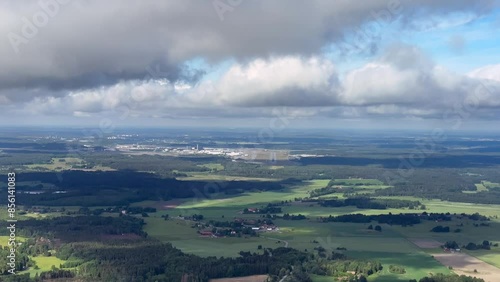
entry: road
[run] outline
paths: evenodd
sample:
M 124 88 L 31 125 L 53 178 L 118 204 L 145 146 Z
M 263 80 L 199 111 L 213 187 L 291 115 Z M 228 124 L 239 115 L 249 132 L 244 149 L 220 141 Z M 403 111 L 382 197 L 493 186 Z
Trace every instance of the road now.
M 288 248 L 289 244 L 289 242 L 284 240 L 275 238 L 267 237 L 262 237 L 270 240 L 280 241 L 285 243 L 285 246 L 283 247 Z

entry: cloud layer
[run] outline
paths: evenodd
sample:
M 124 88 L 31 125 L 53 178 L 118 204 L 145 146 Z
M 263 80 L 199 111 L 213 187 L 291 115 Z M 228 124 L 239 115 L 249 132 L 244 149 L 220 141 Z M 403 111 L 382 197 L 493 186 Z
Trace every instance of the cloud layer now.
M 0 34 L 5 35 L 0 42 L 0 103 L 5 112 L 38 116 L 62 115 L 83 117 L 113 112 L 118 115 L 156 117 L 250 117 L 270 115 L 273 107 L 291 107 L 301 116 L 352 117 L 395 116 L 430 118 L 439 116 L 446 109 L 461 103 L 473 101 L 478 117 L 492 118 L 500 104 L 500 64 L 487 66 L 464 75 L 455 73 L 432 59 L 418 47 L 396 42 L 381 51 L 377 43 L 385 29 L 420 30 L 444 25 L 434 20 L 458 13 L 466 13 L 468 21 L 484 16 L 495 8 L 493 0 L 468 1 L 464 0 L 435 1 L 425 0 L 406 1 L 390 0 L 375 0 L 367 2 L 314 0 L 238 1 L 199 1 L 193 0 L 173 1 L 131 0 L 125 5 L 117 0 L 102 1 L 94 0 L 42 0 L 36 1 L 1 1 L 0 6 Z M 341 73 L 335 62 L 325 51 L 334 48 L 359 49 L 367 46 L 372 56 L 359 65 Z M 217 69 L 219 75 L 205 78 L 206 70 L 196 59 L 211 67 L 230 61 L 230 67 Z M 458 48 L 464 41 L 457 37 L 450 44 Z
M 234 64 L 216 80 L 207 80 L 195 85 L 170 82 L 164 79 L 137 80 L 125 81 L 113 85 L 85 90 L 76 90 L 62 96 L 49 96 L 37 97 L 24 104 L 26 111 L 49 115 L 57 114 L 82 116 L 106 112 L 153 117 L 208 117 L 219 116 L 234 117 L 267 115 L 276 107 L 288 107 L 303 110 L 299 113 L 304 116 L 317 115 L 334 116 L 333 112 L 342 117 L 371 116 L 439 117 L 447 109 L 470 104 L 479 113 L 500 107 L 500 82 L 498 81 L 453 73 L 427 59 L 419 50 L 411 46 L 401 45 L 391 49 L 379 58 L 349 72 L 341 78 L 336 71 L 333 63 L 326 58 L 316 57 L 275 57 L 267 59 L 256 59 L 244 64 Z M 476 72 L 490 77 L 484 69 Z M 419 58 L 415 60 L 407 58 Z M 494 70 L 498 68 L 488 67 Z

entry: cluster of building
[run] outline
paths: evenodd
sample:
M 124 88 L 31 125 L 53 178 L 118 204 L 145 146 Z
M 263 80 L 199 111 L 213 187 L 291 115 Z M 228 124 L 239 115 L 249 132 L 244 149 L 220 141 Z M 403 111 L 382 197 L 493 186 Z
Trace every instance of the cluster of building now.
M 254 219 L 251 219 L 235 218 L 235 222 L 241 223 L 242 225 L 247 227 L 251 227 L 252 230 L 261 232 L 272 231 L 279 231 L 279 227 L 273 224 L 265 223 L 258 223 L 260 222 Z M 248 210 L 257 210 L 259 209 L 254 209 L 250 208 Z
M 279 231 L 279 228 L 277 226 L 273 225 L 263 224 L 263 225 L 256 227 L 252 227 L 252 231 L 253 230 L 260 232 L 264 232 Z
M 190 155 L 199 154 L 221 156 L 226 156 L 232 158 L 237 158 L 248 157 L 249 155 L 245 152 L 232 149 L 216 148 L 201 148 L 198 144 L 194 147 L 184 146 L 186 147 L 167 147 L 155 145 L 150 145 L 128 144 L 126 145 L 116 145 L 114 149 L 118 151 L 129 152 L 150 152 L 170 154 L 177 155 Z

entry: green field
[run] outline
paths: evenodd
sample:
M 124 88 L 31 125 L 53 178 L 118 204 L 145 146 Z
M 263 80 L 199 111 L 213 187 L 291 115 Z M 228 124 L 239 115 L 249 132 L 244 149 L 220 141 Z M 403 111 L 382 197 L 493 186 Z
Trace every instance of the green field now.
M 70 157 L 64 158 L 52 158 L 50 162 L 46 163 L 26 165 L 25 168 L 32 170 L 56 171 L 71 170 L 96 171 L 110 171 L 115 170 L 111 168 L 98 165 L 90 168 L 86 166 L 88 165 L 83 159 Z
M 204 164 L 198 165 L 198 166 L 207 168 L 213 170 L 218 171 L 220 171 L 224 170 L 224 166 L 222 164 L 216 163 L 206 163 L 208 164 Z
M 0 246 L 8 246 L 8 244 L 9 236 L 0 236 Z M 16 240 L 19 244 L 19 242 L 23 242 L 27 239 L 26 238 L 18 236 L 16 236 Z
M 333 185 L 383 185 L 385 184 L 381 181 L 377 179 L 369 179 L 355 178 L 352 178 L 348 179 L 334 179 L 332 182 Z
M 235 180 L 244 181 L 278 181 L 281 179 L 268 178 L 248 177 L 232 176 L 224 175 L 209 173 L 205 173 L 199 172 L 201 173 L 186 173 L 189 175 L 186 177 L 177 177 L 178 180 L 191 181 L 203 180 L 208 181 L 231 181 Z
M 194 254 L 205 257 L 210 256 L 238 257 L 240 251 L 246 251 L 257 252 L 257 246 L 261 245 L 265 248 L 275 248 L 284 245 L 262 237 L 236 238 L 205 238 L 200 236 L 196 233 L 196 229 L 190 227 L 192 223 L 187 221 L 172 219 L 166 221 L 158 217 L 148 217 L 146 221 L 145 231 L 152 237 L 165 242 L 170 242 L 176 247 L 185 252 Z
M 475 184 L 476 188 L 476 191 L 472 191 L 474 192 L 489 191 L 489 189 L 482 183 L 478 183 L 480 184 Z
M 343 190 L 347 188 L 351 189 L 355 189 L 357 193 L 370 194 L 374 193 L 376 190 L 390 188 L 391 186 L 385 184 L 377 179 L 369 179 L 356 178 L 352 179 L 336 179 L 329 181 L 328 185 L 338 189 L 339 194 L 343 193 Z M 330 196 L 333 194 L 327 194 Z
M 186 252 L 204 256 L 237 256 L 239 251 L 256 251 L 259 244 L 265 247 L 272 247 L 283 246 L 283 242 L 288 242 L 289 246 L 301 250 L 311 251 L 316 247 L 321 246 L 330 251 L 334 250 L 338 247 L 348 248 L 345 252 L 348 257 L 364 259 L 373 259 L 381 261 L 385 268 L 382 272 L 370 278 L 370 281 L 382 282 L 401 281 L 407 281 L 411 278 L 420 278 L 433 273 L 449 273 L 449 270 L 406 239 L 405 234 L 398 228 L 386 225 L 382 225 L 383 232 L 377 232 L 366 229 L 367 224 L 347 223 L 321 223 L 307 220 L 295 221 L 278 220 L 273 221 L 280 227 L 280 232 L 262 233 L 260 238 L 202 238 L 196 234 L 196 230 L 190 227 L 192 223 L 187 221 L 172 219 L 165 221 L 161 218 L 155 217 L 146 218 L 147 225 L 145 229 L 151 237 L 170 242 L 175 246 Z M 408 273 L 401 275 L 392 274 L 387 270 L 390 264 L 403 265 Z M 327 277 L 315 276 L 313 281 L 334 281 Z M 219 215 L 224 212 L 221 207 L 217 210 Z M 422 233 L 427 227 L 419 229 Z M 226 214 L 226 219 L 231 215 Z M 282 243 L 277 243 L 278 239 Z
M 372 259 L 380 261 L 383 265 L 384 269 L 380 272 L 369 277 L 369 281 L 378 282 L 397 282 L 408 281 L 411 279 L 420 278 L 437 273 L 451 274 L 451 271 L 446 267 L 441 264 L 430 255 L 418 250 L 411 252 L 402 254 L 400 253 L 376 252 L 365 252 L 361 251 L 357 252 L 348 252 L 348 255 L 354 258 L 363 259 Z M 406 269 L 406 274 L 396 274 L 389 272 L 389 265 L 397 265 L 402 266 Z
M 470 242 L 480 243 L 482 240 L 497 241 L 500 228 L 500 223 L 493 219 L 488 227 L 475 227 L 473 221 L 467 219 L 436 223 L 428 221 L 409 227 L 382 225 L 382 233 L 366 229 L 368 224 L 346 223 L 320 223 L 315 219 L 320 216 L 337 215 L 355 213 L 369 214 L 423 212 L 405 208 L 401 209 L 372 210 L 358 209 L 354 207 L 322 207 L 313 203 L 293 202 L 295 197 L 307 197 L 310 191 L 328 186 L 329 180 L 318 180 L 304 181 L 301 185 L 290 185 L 281 191 L 248 192 L 234 197 L 223 195 L 205 199 L 178 201 L 175 208 L 161 209 L 146 219 L 145 231 L 152 237 L 172 244 L 185 252 L 203 256 L 237 256 L 239 251 L 249 251 L 256 252 L 258 245 L 272 248 L 286 244 L 290 247 L 311 252 L 320 245 L 329 251 L 334 251 L 339 247 L 348 249 L 343 252 L 349 257 L 360 259 L 371 259 L 380 261 L 384 266 L 384 271 L 370 277 L 371 282 L 400 282 L 415 278 L 420 278 L 435 273 L 450 273 L 450 270 L 432 257 L 432 253 L 440 252 L 440 249 L 421 249 L 406 239 L 412 237 L 433 239 L 442 242 L 454 240 L 462 244 Z M 215 220 L 230 221 L 236 217 L 257 219 L 260 215 L 239 213 L 244 208 L 265 206 L 270 202 L 280 202 L 286 200 L 293 200 L 289 204 L 282 206 L 283 213 L 304 214 L 311 219 L 296 221 L 275 219 L 274 223 L 280 228 L 279 232 L 260 233 L 260 237 L 240 238 L 204 238 L 199 236 L 191 226 L 193 222 L 171 218 L 180 215 L 204 214 L 205 220 Z M 500 205 L 486 205 L 451 202 L 410 197 L 379 197 L 386 199 L 417 200 L 424 204 L 428 213 L 478 213 L 491 217 L 500 216 Z M 493 265 L 500 266 L 500 249 L 494 248 L 490 251 L 475 251 L 471 254 Z M 372 179 L 340 179 L 339 182 L 349 180 L 352 186 L 361 189 L 379 189 L 386 186 Z M 455 229 L 457 224 L 463 224 L 461 233 L 434 233 L 429 230 L 439 224 Z M 390 264 L 403 266 L 406 270 L 405 274 L 391 274 L 388 270 Z M 314 281 L 334 281 L 328 277 L 313 276 Z M 156 202 L 141 202 L 139 206 L 154 206 Z M 159 217 L 164 214 L 169 214 L 171 219 L 166 221 Z M 333 195 L 341 197 L 341 193 Z
M 496 183 L 488 181 L 481 181 L 481 184 L 488 189 L 495 189 L 500 188 L 500 183 Z
M 61 264 L 65 263 L 66 261 L 60 259 L 54 256 L 47 257 L 40 256 L 36 257 L 31 257 L 31 258 L 36 264 L 39 268 L 40 269 L 34 269 L 34 267 L 31 268 L 27 270 L 20 272 L 20 274 L 29 273 L 31 278 L 32 277 L 33 277 L 38 273 L 51 270 L 52 266 L 59 268 Z
M 274 170 L 284 169 L 286 167 L 284 166 L 269 166 L 269 169 Z
M 497 248 L 493 247 L 492 250 L 482 250 L 466 251 L 468 254 L 476 257 L 481 260 L 497 267 L 500 268 L 500 248 L 496 247 Z
M 191 228 L 191 222 L 173 219 L 165 221 L 161 218 L 150 217 L 146 219 L 147 224 L 145 230 L 154 238 L 170 242 L 175 246 L 186 252 L 203 256 L 237 256 L 239 251 L 257 251 L 257 246 L 272 247 L 283 246 L 283 243 L 288 242 L 289 246 L 301 250 L 313 251 L 315 247 L 321 246 L 330 251 L 335 251 L 337 247 L 347 248 L 345 254 L 349 257 L 360 259 L 373 259 L 382 262 L 385 268 L 382 272 L 374 276 L 370 277 L 370 281 L 385 282 L 407 281 L 411 278 L 423 277 L 431 273 L 449 273 L 449 270 L 406 239 L 399 229 L 386 225 L 382 225 L 383 231 L 379 232 L 367 230 L 367 224 L 345 223 L 325 223 L 311 222 L 306 220 L 296 221 L 274 220 L 280 228 L 280 232 L 262 233 L 260 238 L 203 238 L 198 236 L 195 229 Z M 392 274 L 387 270 L 390 264 L 396 264 L 405 267 L 407 273 L 402 275 Z M 314 281 L 335 281 L 327 277 L 315 276 Z
M 310 181 L 306 181 L 304 185 L 289 186 L 281 191 L 269 191 L 245 193 L 237 196 L 229 197 L 225 195 L 220 195 L 218 198 L 215 194 L 211 199 L 198 199 L 187 201 L 179 206 L 178 209 L 197 209 L 209 207 L 241 207 L 241 209 L 252 206 L 266 205 L 270 202 L 278 202 L 286 200 L 293 200 L 298 197 L 306 197 L 309 195 L 309 191 L 320 188 L 325 187 L 329 180 L 312 180 Z M 257 190 L 260 187 L 256 186 Z

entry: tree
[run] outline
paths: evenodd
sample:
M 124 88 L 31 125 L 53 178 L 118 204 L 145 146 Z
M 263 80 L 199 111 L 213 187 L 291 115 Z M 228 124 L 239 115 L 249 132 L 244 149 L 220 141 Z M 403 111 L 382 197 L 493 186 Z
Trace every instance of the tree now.
M 383 231 L 382 230 L 381 226 L 379 225 L 377 225 L 377 227 L 376 225 L 374 229 L 379 232 Z
M 454 249 L 458 249 L 459 247 L 458 243 L 455 241 L 447 241 L 443 246 L 445 247 L 443 248 Z

